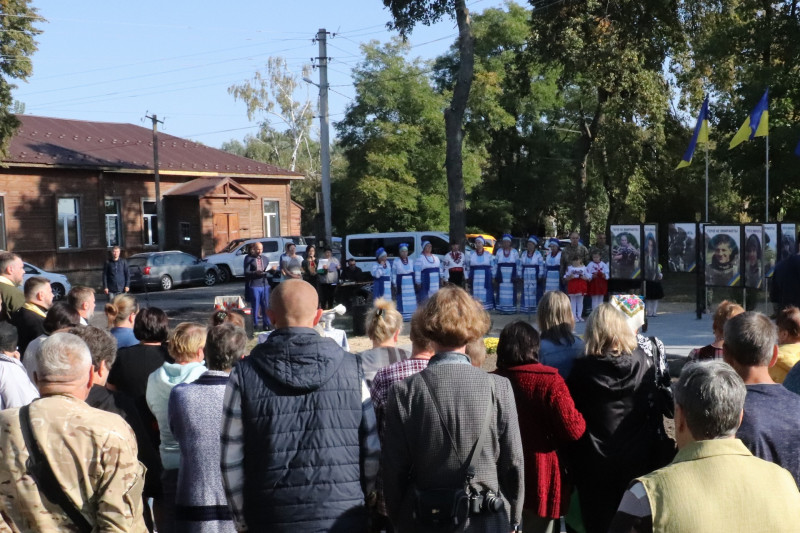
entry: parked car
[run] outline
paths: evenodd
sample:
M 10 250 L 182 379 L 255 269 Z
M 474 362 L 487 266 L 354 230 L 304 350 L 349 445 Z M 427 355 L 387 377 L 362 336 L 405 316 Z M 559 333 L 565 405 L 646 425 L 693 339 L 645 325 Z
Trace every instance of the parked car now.
M 297 237 L 265 237 L 261 238 L 239 239 L 232 241 L 219 252 L 205 257 L 208 262 L 217 266 L 220 273 L 219 282 L 227 282 L 235 278 L 244 276 L 243 262 L 251 244 L 261 241 L 263 248 L 263 254 L 268 257 L 269 261 L 268 269 L 278 266 L 278 263 L 287 243 L 292 242 L 297 245 L 296 250 L 298 254 L 305 250 L 305 239 Z M 297 242 L 302 239 L 302 243 Z
M 131 288 L 158 288 L 162 290 L 169 290 L 178 285 L 201 283 L 212 287 L 220 278 L 220 272 L 217 266 L 205 260 L 181 251 L 165 251 L 136 254 L 128 258 L 131 280 Z
M 24 281 L 27 281 L 30 277 L 37 276 L 43 277 L 49 280 L 53 294 L 54 300 L 62 300 L 71 289 L 71 285 L 65 275 L 49 272 L 23 261 L 24 271 Z

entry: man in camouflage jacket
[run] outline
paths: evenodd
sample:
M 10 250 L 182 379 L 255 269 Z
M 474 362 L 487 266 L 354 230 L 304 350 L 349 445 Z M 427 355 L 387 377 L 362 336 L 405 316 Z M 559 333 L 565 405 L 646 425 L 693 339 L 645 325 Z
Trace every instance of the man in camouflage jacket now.
M 42 397 L 29 405 L 31 432 L 65 494 L 95 531 L 146 533 L 142 512 L 142 492 L 145 469 L 137 459 L 136 439 L 129 425 L 117 415 L 89 407 L 84 401 L 92 385 L 92 360 L 86 344 L 76 336 L 66 333 L 55 333 L 42 343 L 37 359 L 35 380 Z M 29 472 L 26 464 L 30 456 L 21 429 L 20 408 L 0 411 L 0 532 L 36 531 L 46 533 L 78 530 L 61 507 L 45 497 Z

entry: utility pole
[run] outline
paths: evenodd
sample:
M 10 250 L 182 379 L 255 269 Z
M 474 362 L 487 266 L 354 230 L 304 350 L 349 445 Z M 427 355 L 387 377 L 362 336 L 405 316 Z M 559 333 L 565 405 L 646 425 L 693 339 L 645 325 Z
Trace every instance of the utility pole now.
M 323 28 L 319 28 L 316 38 L 319 44 L 319 71 L 320 75 L 319 92 L 321 160 L 321 171 L 325 240 L 326 246 L 332 246 L 331 190 L 330 161 L 329 126 L 328 111 L 328 90 L 327 67 L 328 63 L 327 50 L 327 31 Z
M 145 116 L 152 120 L 153 130 L 154 169 L 154 175 L 156 202 L 158 233 L 158 250 L 163 252 L 165 243 L 165 223 L 162 199 L 160 192 L 159 159 L 159 148 L 157 125 L 159 123 L 163 124 L 163 120 L 159 121 L 155 113 L 151 116 Z

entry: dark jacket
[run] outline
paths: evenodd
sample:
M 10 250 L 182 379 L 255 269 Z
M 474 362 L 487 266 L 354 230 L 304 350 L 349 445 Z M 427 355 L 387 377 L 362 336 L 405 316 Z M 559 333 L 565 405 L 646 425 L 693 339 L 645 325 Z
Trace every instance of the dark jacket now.
M 373 492 L 380 452 L 374 413 L 357 357 L 346 352 L 333 341 L 308 328 L 285 328 L 273 332 L 265 343 L 257 346 L 238 366 L 244 433 L 245 500 L 244 509 L 245 520 L 251 531 L 292 532 L 338 531 L 357 532 L 366 530 L 365 493 Z
M 43 324 L 44 318 L 33 311 L 23 307 L 14 312 L 11 318 L 11 323 L 17 328 L 18 336 L 18 348 L 20 353 L 24 354 L 29 343 L 34 339 L 45 333 Z M 42 308 L 42 311 L 46 314 L 47 310 Z
M 106 261 L 103 272 L 103 288 L 108 290 L 112 293 L 123 293 L 125 287 L 130 287 L 130 275 L 128 265 L 126 260 L 121 258 L 116 261 L 110 260 Z
M 511 531 L 511 522 L 521 522 L 524 491 L 524 462 L 517 412 L 512 388 L 508 379 L 488 373 L 472 366 L 464 354 L 444 353 L 433 356 L 425 370 L 393 385 L 388 393 L 382 462 L 385 504 L 396 533 L 436 531 L 421 527 L 412 517 L 413 490 L 454 489 L 464 486 L 463 462 L 479 438 L 490 396 L 490 380 L 494 380 L 496 393 L 488 433 L 480 452 L 476 451 L 475 474 L 472 485 L 477 491 L 490 490 L 499 492 L 506 504 L 504 511 L 470 516 L 465 531 L 493 533 Z M 456 455 L 423 379 L 423 373 L 429 378 L 458 451 Z
M 771 300 L 780 308 L 784 308 L 791 305 L 800 307 L 800 254 L 795 254 L 781 261 L 776 265 L 770 291 Z
M 611 355 L 589 356 L 576 359 L 567 383 L 576 407 L 584 417 L 586 424 L 586 433 L 569 451 L 569 462 L 579 493 L 583 518 L 587 533 L 607 531 L 623 494 L 631 480 L 653 470 L 657 445 L 655 424 L 663 422 L 662 413 L 654 411 L 651 405 L 656 393 L 653 361 L 639 347 L 629 355 L 615 356 Z
M 257 267 L 257 256 L 247 255 L 244 259 L 244 266 L 245 288 L 262 287 L 268 287 L 268 279 L 266 270 L 269 264 L 269 259 L 261 253 L 261 261 L 262 263 L 260 271 Z

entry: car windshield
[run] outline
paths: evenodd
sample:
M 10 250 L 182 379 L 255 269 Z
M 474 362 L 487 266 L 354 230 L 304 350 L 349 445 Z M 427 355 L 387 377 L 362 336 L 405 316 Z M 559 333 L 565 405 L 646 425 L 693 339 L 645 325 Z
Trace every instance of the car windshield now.
M 147 261 L 147 257 L 133 257 L 128 260 L 129 267 L 130 266 L 141 267 L 146 265 Z
M 230 253 L 234 251 L 242 242 L 246 239 L 239 239 L 231 241 L 227 246 L 226 246 L 221 250 L 217 253 Z

